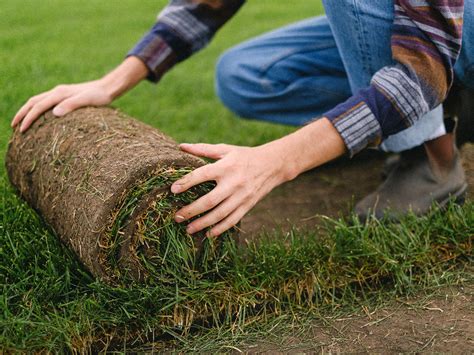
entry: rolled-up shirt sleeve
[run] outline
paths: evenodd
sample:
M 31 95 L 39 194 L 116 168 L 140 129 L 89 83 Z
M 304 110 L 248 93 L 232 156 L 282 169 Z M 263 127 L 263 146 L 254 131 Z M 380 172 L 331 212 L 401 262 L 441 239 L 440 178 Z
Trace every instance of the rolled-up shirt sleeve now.
M 362 90 L 324 115 L 331 121 L 342 137 L 350 154 L 354 155 L 368 146 L 377 146 L 387 137 L 395 134 L 413 125 L 417 120 L 440 104 L 445 100 L 454 81 L 454 66 L 461 50 L 464 6 L 464 0 L 395 0 L 395 15 L 391 43 L 392 51 L 395 64 L 383 68 L 374 75 L 368 88 Z
M 142 60 L 149 69 L 148 79 L 154 82 L 158 82 L 165 72 L 181 61 L 187 58 L 207 45 L 215 34 L 239 9 L 246 0 L 172 0 L 158 16 L 157 22 L 147 34 L 128 52 L 127 56 L 135 56 Z

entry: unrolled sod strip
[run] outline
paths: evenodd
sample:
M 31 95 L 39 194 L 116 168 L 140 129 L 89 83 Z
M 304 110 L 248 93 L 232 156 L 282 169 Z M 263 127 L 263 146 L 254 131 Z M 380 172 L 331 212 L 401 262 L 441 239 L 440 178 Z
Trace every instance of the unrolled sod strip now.
M 178 145 L 170 138 L 153 128 L 110 108 L 84 108 L 57 119 L 49 112 L 42 117 L 24 134 L 14 133 L 7 152 L 6 163 L 9 178 L 22 197 L 36 210 L 64 243 L 74 251 L 82 262 L 93 275 L 107 282 L 118 283 L 133 280 L 157 283 L 166 281 L 176 270 L 166 270 L 177 266 L 182 268 L 195 269 L 203 268 L 218 255 L 222 242 L 213 242 L 200 235 L 193 237 L 186 235 L 185 228 L 173 222 L 174 213 L 179 207 L 191 202 L 211 189 L 213 184 L 201 185 L 184 194 L 174 195 L 169 192 L 170 185 L 180 177 L 205 163 L 201 160 L 179 150 Z

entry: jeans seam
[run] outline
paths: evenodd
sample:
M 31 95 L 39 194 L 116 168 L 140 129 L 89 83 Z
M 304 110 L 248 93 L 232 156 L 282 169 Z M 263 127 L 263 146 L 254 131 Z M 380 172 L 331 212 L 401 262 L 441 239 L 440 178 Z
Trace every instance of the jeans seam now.
M 367 54 L 370 48 L 369 44 L 365 40 L 368 36 L 368 32 L 363 25 L 363 21 L 360 20 L 360 10 L 356 0 L 352 0 L 353 5 L 352 9 L 354 18 L 356 19 L 356 23 L 360 31 L 357 31 L 357 37 L 359 44 L 357 47 L 359 48 L 359 53 L 362 61 L 363 69 L 367 72 L 371 72 L 369 61 Z

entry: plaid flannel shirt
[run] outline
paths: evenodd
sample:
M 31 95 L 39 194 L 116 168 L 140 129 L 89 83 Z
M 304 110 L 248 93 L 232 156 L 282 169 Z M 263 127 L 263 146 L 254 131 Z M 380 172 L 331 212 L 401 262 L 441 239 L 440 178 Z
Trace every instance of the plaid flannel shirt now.
M 368 146 L 376 146 L 385 138 L 409 127 L 417 120 L 443 102 L 447 96 L 454 80 L 454 65 L 461 51 L 464 0 L 394 0 L 395 16 L 391 44 L 395 64 L 383 68 L 375 74 L 369 87 L 362 90 L 324 115 L 331 121 L 343 139 L 351 156 Z M 150 80 L 156 82 L 172 67 L 207 45 L 217 31 L 239 10 L 246 0 L 171 0 L 168 6 L 159 14 L 156 24 L 127 55 L 139 57 L 148 67 Z

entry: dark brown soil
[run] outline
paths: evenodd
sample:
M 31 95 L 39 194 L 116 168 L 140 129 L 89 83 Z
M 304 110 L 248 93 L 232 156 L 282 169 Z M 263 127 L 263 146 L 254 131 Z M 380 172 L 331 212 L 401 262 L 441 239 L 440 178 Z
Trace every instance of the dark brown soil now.
M 449 353 L 474 354 L 474 285 L 470 284 L 464 288 L 446 289 L 439 292 L 438 296 L 426 298 L 420 297 L 408 300 L 401 300 L 390 306 L 372 313 L 365 312 L 349 317 L 315 322 L 301 334 L 293 336 L 273 337 L 254 344 L 245 346 L 241 350 L 247 353 L 267 353 L 271 354 L 286 353 L 304 354 L 309 353 L 398 353 L 402 352 Z M 320 222 L 319 215 L 336 217 L 348 213 L 356 201 L 376 188 L 382 178 L 381 172 L 386 156 L 375 152 L 368 152 L 352 160 L 343 159 L 321 168 L 309 172 L 289 183 L 278 188 L 257 205 L 243 221 L 242 228 L 246 233 L 246 238 L 250 239 L 263 230 L 270 231 L 275 228 L 286 230 L 295 225 L 301 228 L 313 228 Z M 474 145 L 466 145 L 462 152 L 469 185 L 468 198 L 474 197 Z
M 305 331 L 292 337 L 288 336 L 279 339 L 275 338 L 242 347 L 242 351 L 252 354 L 262 353 L 275 354 L 289 353 L 293 354 L 324 353 L 376 353 L 385 354 L 408 353 L 443 353 L 470 354 L 474 353 L 474 284 L 466 287 L 456 287 L 439 290 L 435 296 L 425 297 L 421 296 L 409 299 L 401 299 L 382 309 L 370 312 L 366 309 L 362 309 L 356 314 L 339 318 L 335 317 L 313 322 Z

